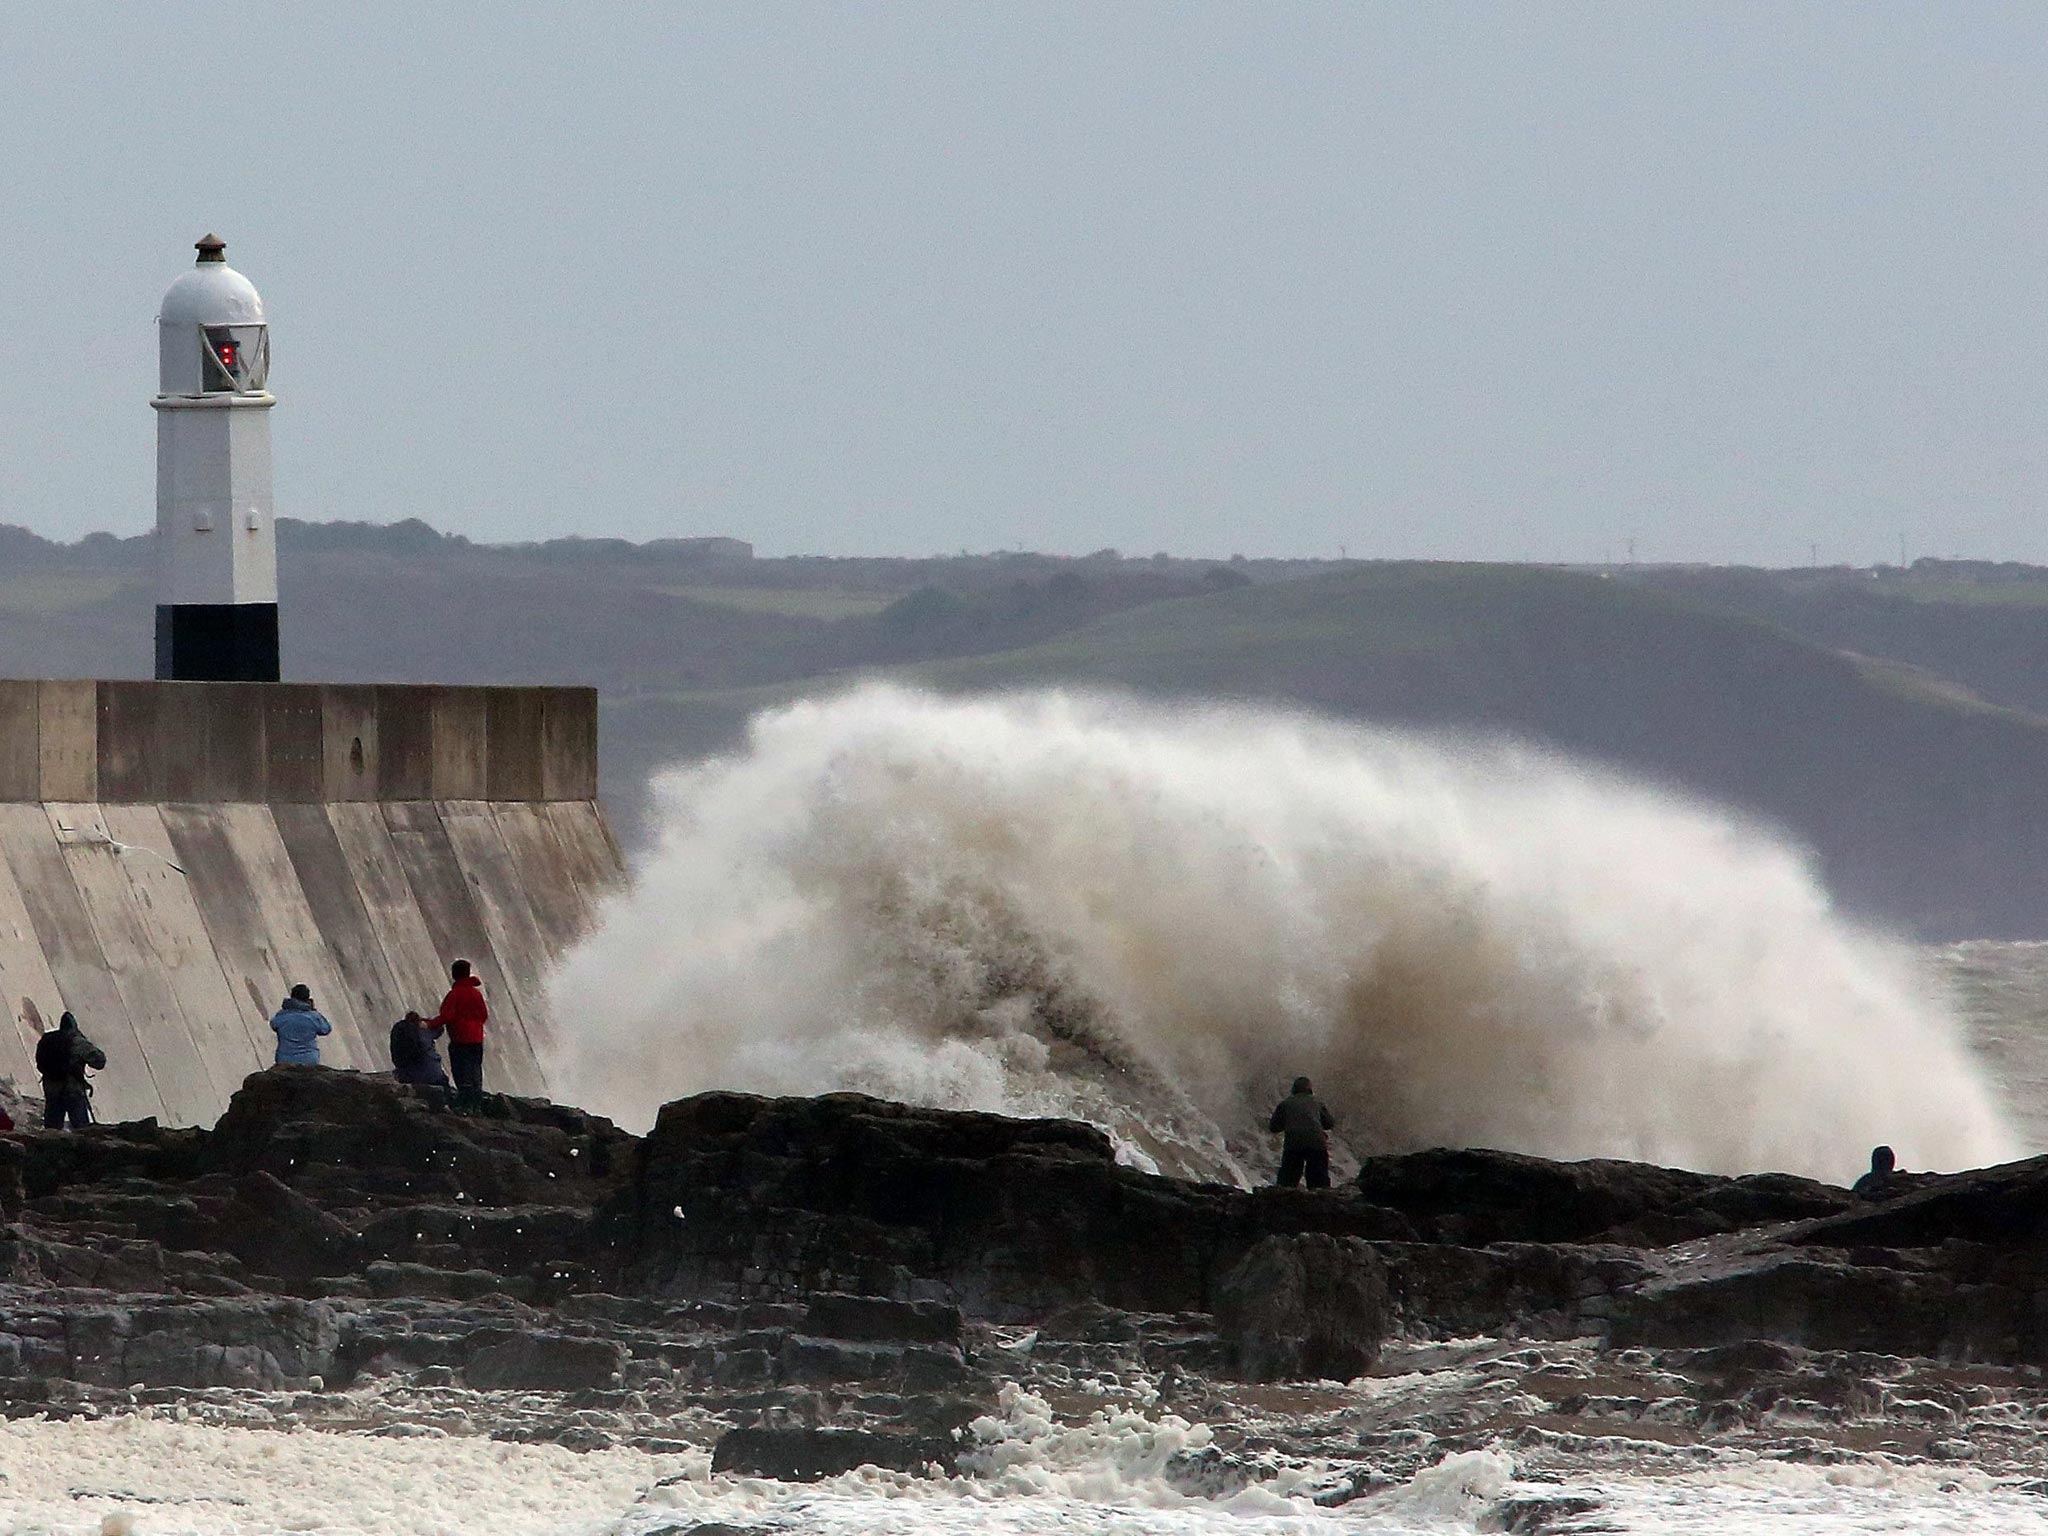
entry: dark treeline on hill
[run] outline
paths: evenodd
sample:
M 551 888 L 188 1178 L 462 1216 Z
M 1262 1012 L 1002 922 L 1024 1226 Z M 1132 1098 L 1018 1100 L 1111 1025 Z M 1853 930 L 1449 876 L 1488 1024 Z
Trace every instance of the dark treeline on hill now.
M 1413 727 L 1504 732 L 1623 769 L 1778 823 L 1809 848 L 1850 910 L 1931 937 L 2048 937 L 2048 568 L 1926 560 L 1876 571 L 1335 562 L 1007 553 L 909 558 L 759 557 L 736 539 L 563 539 L 523 545 L 482 545 L 414 521 L 386 526 L 280 521 L 287 676 L 342 681 L 587 682 L 603 690 L 607 802 L 629 846 L 645 833 L 641 787 L 659 765 L 733 747 L 752 711 L 882 674 L 945 690 L 1066 684 L 1283 703 Z M 151 663 L 152 538 L 98 535 L 64 546 L 0 525 L 0 675 L 145 676 Z

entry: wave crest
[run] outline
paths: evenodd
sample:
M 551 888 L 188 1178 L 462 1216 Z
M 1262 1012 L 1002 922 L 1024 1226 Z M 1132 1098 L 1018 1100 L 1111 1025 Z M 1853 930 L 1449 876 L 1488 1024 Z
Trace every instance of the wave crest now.
M 1425 740 L 1247 708 L 1173 709 L 1061 692 L 951 700 L 879 685 L 757 717 L 745 751 L 659 778 L 659 847 L 553 979 L 553 1015 L 568 1025 L 551 1077 L 567 1097 L 644 1126 L 662 1101 L 713 1087 L 791 1094 L 855 1088 L 927 1104 L 1088 1118 L 1112 1130 L 1135 1162 L 1237 1180 L 1266 1164 L 1262 1117 L 1297 1072 L 1314 1075 L 1358 1152 L 1479 1144 L 1558 1157 L 1616 1156 L 1729 1173 L 1769 1167 L 1846 1179 L 1883 1140 L 1911 1167 L 1972 1165 L 2014 1154 L 2013 1138 L 1942 997 L 1912 949 L 1838 917 L 1803 856 L 1760 828 L 1673 796 L 1514 746 Z

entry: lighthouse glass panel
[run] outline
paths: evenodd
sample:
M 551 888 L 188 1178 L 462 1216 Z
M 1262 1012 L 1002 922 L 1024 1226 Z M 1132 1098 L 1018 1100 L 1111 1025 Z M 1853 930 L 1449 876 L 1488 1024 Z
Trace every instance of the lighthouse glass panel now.
M 267 325 L 203 326 L 205 392 L 259 393 L 266 385 L 269 362 Z

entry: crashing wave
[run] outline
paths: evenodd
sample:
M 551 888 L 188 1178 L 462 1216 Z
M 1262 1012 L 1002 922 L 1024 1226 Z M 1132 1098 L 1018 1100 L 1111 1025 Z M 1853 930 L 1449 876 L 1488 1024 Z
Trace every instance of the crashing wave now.
M 1521 747 L 1431 740 L 1237 707 L 1167 708 L 1062 692 L 954 700 L 879 685 L 757 717 L 745 750 L 658 779 L 660 844 L 553 981 L 554 1016 L 572 1025 L 550 1070 L 558 1093 L 644 1127 L 662 1101 L 713 1087 L 796 1094 L 851 1088 L 932 1105 L 1086 1118 L 1108 1128 L 1141 1166 L 1240 1181 L 1267 1159 L 1262 1116 L 1296 1073 L 1314 1075 L 1357 1152 L 1475 1144 L 1561 1157 L 1618 1156 L 1729 1173 L 1769 1167 L 1844 1178 L 1883 1140 L 1911 1167 L 1975 1165 L 2014 1153 L 2012 1135 L 1941 994 L 1910 947 L 1844 920 L 1798 850 L 1727 813 Z

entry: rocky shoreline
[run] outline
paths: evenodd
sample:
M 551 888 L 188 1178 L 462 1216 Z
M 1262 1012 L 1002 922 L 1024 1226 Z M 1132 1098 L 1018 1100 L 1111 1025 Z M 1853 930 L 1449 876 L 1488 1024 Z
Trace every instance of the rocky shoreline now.
M 1736 1443 L 1821 1460 L 1870 1452 L 2035 1472 L 2035 1424 L 2048 1415 L 2048 1301 L 2041 1300 L 2048 1159 L 1932 1179 L 1880 1205 L 1791 1176 L 1715 1177 L 1617 1162 L 1561 1163 L 1475 1150 L 1371 1159 L 1354 1185 L 1330 1192 L 1203 1186 L 1117 1166 L 1106 1137 L 1086 1125 L 924 1110 L 852 1095 L 776 1100 L 717 1093 L 669 1105 L 646 1138 L 544 1100 L 494 1099 L 486 1115 L 460 1118 L 382 1077 L 282 1067 L 252 1076 L 211 1132 L 134 1124 L 0 1137 L 0 1411 L 61 1417 L 173 1406 L 205 1415 L 394 1433 L 460 1433 L 713 1457 L 713 1467 L 802 1480 L 860 1465 L 947 1470 L 973 1448 L 969 1430 L 1023 1389 L 1075 1420 L 1119 1401 L 1220 1426 L 1219 1437 L 1177 1471 L 1193 1488 L 1253 1477 L 1278 1458 L 1329 1465 L 1328 1503 L 1366 1493 L 1451 1448 L 1506 1443 L 1586 1457 L 1618 1437 L 1638 1459 Z M 1392 1397 L 1337 1385 L 1355 1377 L 1404 1383 Z

